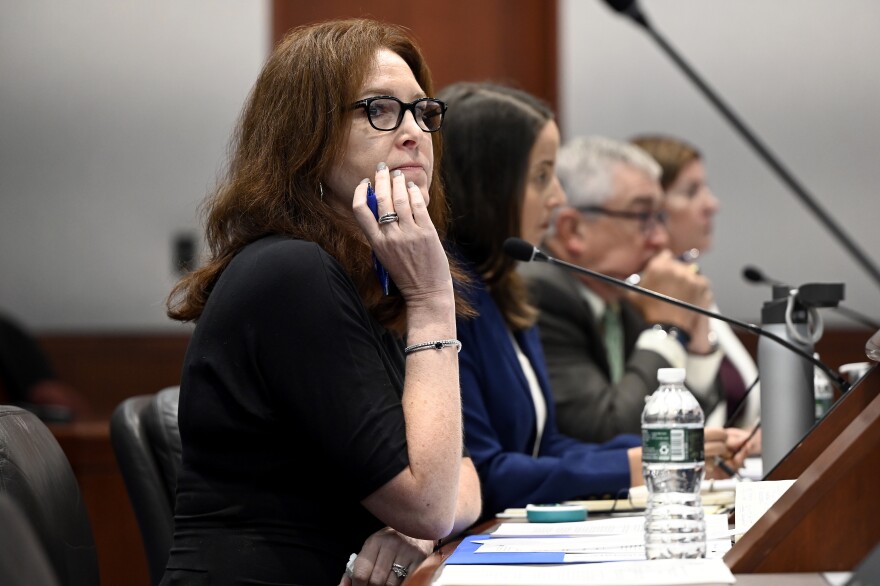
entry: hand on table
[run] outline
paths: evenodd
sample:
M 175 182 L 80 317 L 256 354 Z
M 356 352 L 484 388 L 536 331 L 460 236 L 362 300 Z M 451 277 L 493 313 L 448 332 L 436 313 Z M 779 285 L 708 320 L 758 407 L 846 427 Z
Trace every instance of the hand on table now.
M 722 479 L 732 477 L 723 467 L 731 471 L 737 471 L 742 467 L 745 459 L 749 454 L 748 443 L 743 449 L 739 449 L 748 436 L 748 431 L 735 428 L 706 427 L 704 434 L 704 441 L 707 479 Z M 726 466 L 717 465 L 718 459 Z
M 402 583 L 407 574 L 415 569 L 433 550 L 434 541 L 415 539 L 404 535 L 386 526 L 370 536 L 364 543 L 354 562 L 351 576 L 344 572 L 339 586 L 384 586 Z

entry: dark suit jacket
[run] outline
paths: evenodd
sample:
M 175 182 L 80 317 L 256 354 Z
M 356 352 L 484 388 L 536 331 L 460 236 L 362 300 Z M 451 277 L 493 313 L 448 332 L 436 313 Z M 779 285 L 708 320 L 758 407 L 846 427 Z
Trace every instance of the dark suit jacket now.
M 635 348 L 636 340 L 647 325 L 633 306 L 622 299 L 621 309 L 626 359 L 624 375 L 616 385 L 610 382 L 607 356 L 597 317 L 579 290 L 580 284 L 576 277 L 561 267 L 544 263 L 530 263 L 521 265 L 520 271 L 526 277 L 534 301 L 540 309 L 539 326 L 557 412 L 560 431 L 586 441 L 604 441 L 621 433 L 640 433 L 643 402 L 657 387 L 657 369 L 671 366 L 665 358 L 654 351 Z M 715 398 L 712 405 L 702 404 L 705 414 L 717 402 Z M 717 387 L 711 392 L 714 398 L 720 397 Z
M 604 444 L 583 443 L 563 434 L 557 430 L 553 399 L 550 393 L 540 340 L 535 327 L 516 333 L 515 337 L 535 372 L 547 405 L 547 417 L 537 458 L 532 455 L 537 429 L 535 410 L 529 387 L 501 313 L 477 276 L 477 283 L 467 295 L 480 316 L 472 319 L 458 319 L 457 335 L 463 345 L 459 358 L 466 446 L 474 462 L 482 484 L 483 500 L 483 518 L 488 518 L 507 508 L 587 497 L 612 497 L 631 485 L 626 448 L 641 445 L 640 436 L 624 435 Z

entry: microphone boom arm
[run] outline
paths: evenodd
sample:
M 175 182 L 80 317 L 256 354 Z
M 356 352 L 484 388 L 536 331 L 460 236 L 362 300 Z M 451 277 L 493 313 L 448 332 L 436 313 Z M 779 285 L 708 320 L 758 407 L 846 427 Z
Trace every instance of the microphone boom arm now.
M 613 9 L 628 16 L 637 24 L 646 30 L 667 54 L 708 99 L 714 105 L 780 178 L 801 200 L 862 266 L 880 287 L 880 271 L 847 235 L 787 169 L 754 134 L 696 72 L 652 26 L 639 8 L 636 0 L 608 0 Z
M 841 392 L 844 393 L 849 390 L 849 382 L 829 367 L 787 340 L 756 325 L 725 316 L 666 295 L 653 291 L 578 265 L 561 260 L 545 254 L 535 247 L 531 260 L 539 260 L 552 264 L 562 266 L 571 270 L 587 274 L 592 277 L 639 293 L 713 318 L 722 320 L 760 336 L 766 337 L 810 361 L 828 375 L 838 386 Z

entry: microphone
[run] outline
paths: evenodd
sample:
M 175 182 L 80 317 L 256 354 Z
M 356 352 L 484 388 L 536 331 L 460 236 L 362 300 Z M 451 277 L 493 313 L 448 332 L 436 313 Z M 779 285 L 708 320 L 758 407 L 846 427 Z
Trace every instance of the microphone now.
M 536 259 L 544 261 L 549 261 L 551 257 L 542 251 L 537 247 L 522 239 L 515 237 L 509 237 L 504 242 L 501 249 L 509 256 L 517 260 L 525 262 L 530 262 Z
M 780 286 L 790 288 L 788 284 L 779 281 L 767 276 L 759 269 L 751 265 L 748 265 L 743 268 L 742 275 L 747 281 L 757 284 L 767 284 L 775 287 Z M 869 317 L 851 309 L 835 305 L 832 309 L 856 322 L 861 324 L 873 330 L 880 330 L 880 325 Z
M 648 28 L 648 23 L 646 18 L 640 9 L 636 0 L 606 0 L 606 3 L 615 11 L 628 16 L 638 24 L 644 27 Z
M 639 293 L 731 324 L 760 336 L 771 339 L 822 369 L 839 387 L 842 393 L 849 389 L 849 382 L 832 369 L 798 346 L 783 338 L 756 325 L 722 315 L 703 308 L 608 275 L 558 259 L 547 254 L 535 246 L 524 240 L 511 236 L 504 241 L 502 248 L 505 253 L 516 260 L 527 262 L 538 260 L 563 267 Z
M 787 284 L 766 276 L 761 270 L 756 267 L 748 265 L 743 268 L 742 275 L 749 282 L 760 284 L 766 284 L 774 286 L 787 286 Z

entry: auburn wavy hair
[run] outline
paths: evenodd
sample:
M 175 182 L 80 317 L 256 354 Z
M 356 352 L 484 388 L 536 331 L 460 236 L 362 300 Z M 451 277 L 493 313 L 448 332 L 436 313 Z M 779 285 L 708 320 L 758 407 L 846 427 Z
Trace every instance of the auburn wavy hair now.
M 342 214 L 322 199 L 322 179 L 343 156 L 353 114 L 351 109 L 380 49 L 390 49 L 405 61 L 427 96 L 434 95 L 431 74 L 416 41 L 405 27 L 366 19 L 349 19 L 324 22 L 292 29 L 276 47 L 261 72 L 243 108 L 231 142 L 227 168 L 213 193 L 201 204 L 208 254 L 202 265 L 176 282 L 166 301 L 168 317 L 182 322 L 198 321 L 216 281 L 230 261 L 242 248 L 268 234 L 281 234 L 317 243 L 342 265 L 354 281 L 369 311 L 386 327 L 402 335 L 406 324 L 405 303 L 400 295 L 383 296 L 372 268 L 371 250 L 352 214 Z M 428 209 L 442 240 L 446 236 L 447 204 L 440 177 L 442 161 L 441 133 L 431 134 L 435 156 Z M 464 284 L 468 280 L 453 258 L 449 258 L 453 279 Z M 456 303 L 458 314 L 471 315 L 470 307 L 457 295 Z

